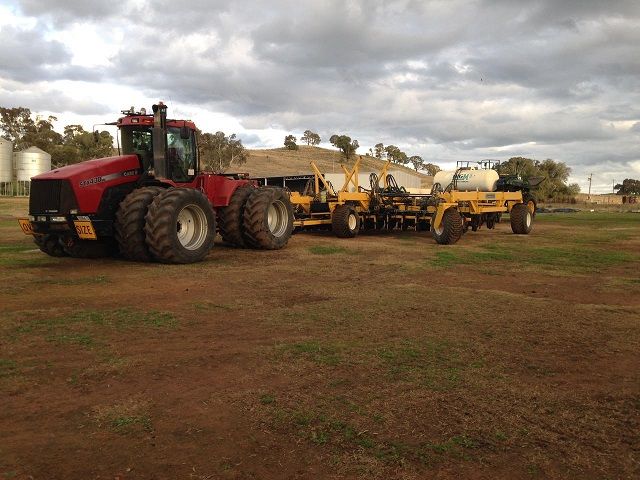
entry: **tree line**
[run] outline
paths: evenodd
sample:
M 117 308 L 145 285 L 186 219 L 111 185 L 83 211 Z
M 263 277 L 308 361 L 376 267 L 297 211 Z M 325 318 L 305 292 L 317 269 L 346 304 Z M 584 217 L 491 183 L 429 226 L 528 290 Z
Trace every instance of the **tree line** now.
M 382 160 L 389 160 L 395 164 L 405 166 L 411 165 L 416 172 L 423 170 L 429 175 L 433 175 L 441 170 L 437 165 L 425 162 L 421 156 L 417 155 L 410 156 L 394 145 L 385 146 L 381 143 L 377 143 L 373 149 L 369 148 L 369 155 Z M 345 134 L 333 134 L 329 139 L 330 143 L 339 150 L 347 162 L 355 154 L 360 145 L 358 141 Z M 300 140 L 308 145 L 314 146 L 321 143 L 321 139 L 320 135 L 310 130 L 306 130 L 301 137 Z M 294 150 L 298 150 L 297 138 L 293 134 L 285 135 L 284 145 L 287 149 Z

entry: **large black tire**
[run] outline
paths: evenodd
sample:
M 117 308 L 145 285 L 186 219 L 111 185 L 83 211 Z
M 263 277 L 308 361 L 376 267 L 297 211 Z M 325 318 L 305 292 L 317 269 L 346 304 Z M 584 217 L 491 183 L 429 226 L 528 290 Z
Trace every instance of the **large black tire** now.
M 72 243 L 65 243 L 64 248 L 65 252 L 71 257 L 76 258 L 93 259 L 113 256 L 117 251 L 117 246 L 113 240 L 90 240 L 74 239 Z
M 130 260 L 144 262 L 152 261 L 153 259 L 145 240 L 145 217 L 148 212 L 149 206 L 157 194 L 165 190 L 161 187 L 152 187 L 139 188 L 133 191 L 122 201 L 116 214 L 115 225 L 115 235 L 120 251 L 124 257 Z
M 233 246 L 242 248 L 247 246 L 245 238 L 244 227 L 244 212 L 247 200 L 256 189 L 250 186 L 243 186 L 236 189 L 229 202 L 228 206 L 218 209 L 219 228 L 223 241 Z
M 532 218 L 535 218 L 536 214 L 537 205 L 537 201 L 533 194 L 529 192 L 523 194 L 523 202 L 531 213 L 532 214 Z
M 450 207 L 444 213 L 440 227 L 437 231 L 431 224 L 431 231 L 433 236 L 437 243 L 447 245 L 454 244 L 461 238 L 463 231 L 463 220 L 456 208 Z
M 282 188 L 261 188 L 255 190 L 250 196 L 246 203 L 244 211 L 244 238 L 247 245 L 254 248 L 273 250 L 283 248 L 287 243 L 293 231 L 293 209 L 287 193 Z
M 64 257 L 69 255 L 64 249 L 63 245 L 61 244 L 57 235 L 51 234 L 47 234 L 43 235 L 34 235 L 34 241 L 40 250 L 50 256 L 55 257 Z
M 511 227 L 514 234 L 528 234 L 532 228 L 533 215 L 526 204 L 522 203 L 518 203 L 512 207 L 510 214 Z
M 332 230 L 335 235 L 340 238 L 353 238 L 359 233 L 361 219 L 353 206 L 349 205 L 338 205 L 334 210 L 332 214 Z
M 164 263 L 181 264 L 198 262 L 204 259 L 213 247 L 215 234 L 215 217 L 211 206 L 207 198 L 199 190 L 188 188 L 170 188 L 158 194 L 150 205 L 145 220 L 145 236 L 147 245 L 152 256 L 157 260 Z

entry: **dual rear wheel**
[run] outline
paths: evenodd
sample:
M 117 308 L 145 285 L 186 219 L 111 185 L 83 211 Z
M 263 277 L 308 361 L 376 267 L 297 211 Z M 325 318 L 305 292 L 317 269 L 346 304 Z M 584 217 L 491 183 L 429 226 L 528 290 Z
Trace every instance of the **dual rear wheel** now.
M 279 249 L 286 245 L 293 231 L 293 210 L 287 194 L 282 188 L 256 188 L 249 186 L 237 188 L 232 197 L 228 206 L 220 209 L 218 216 L 220 223 L 220 232 L 223 239 L 227 244 L 238 247 L 245 247 L 270 250 Z

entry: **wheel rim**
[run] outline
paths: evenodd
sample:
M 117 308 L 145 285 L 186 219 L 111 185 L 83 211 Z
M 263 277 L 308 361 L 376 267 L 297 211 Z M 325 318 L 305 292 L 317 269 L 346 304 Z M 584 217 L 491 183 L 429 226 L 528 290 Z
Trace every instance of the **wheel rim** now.
M 530 200 L 527 204 L 528 211 L 532 214 L 535 212 L 535 204 L 534 202 Z
M 267 213 L 267 222 L 269 230 L 275 237 L 281 237 L 286 232 L 288 225 L 288 213 L 285 205 L 281 200 L 277 200 L 269 205 Z
M 439 236 L 440 235 L 444 232 L 444 221 L 441 221 L 440 226 L 440 227 L 434 229 L 435 234 Z
M 527 228 L 529 228 L 531 225 L 532 216 L 530 211 L 527 211 L 527 213 L 525 219 L 525 223 Z
M 356 230 L 357 224 L 357 219 L 355 214 L 354 213 L 350 213 L 348 219 L 348 224 L 349 230 L 354 231 Z
M 184 207 L 178 214 L 176 227 L 177 231 L 177 237 L 180 244 L 187 250 L 196 250 L 202 246 L 206 241 L 208 229 L 208 222 L 204 211 L 197 205 L 192 204 Z

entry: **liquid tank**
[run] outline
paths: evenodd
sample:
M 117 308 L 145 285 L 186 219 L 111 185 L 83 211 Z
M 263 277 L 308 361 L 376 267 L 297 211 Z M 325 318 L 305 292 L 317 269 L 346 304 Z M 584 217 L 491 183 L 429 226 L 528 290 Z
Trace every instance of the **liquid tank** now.
M 33 146 L 14 154 L 14 161 L 16 172 L 16 180 L 19 182 L 29 182 L 32 177 L 51 170 L 51 155 L 40 149 L 34 146 Z
M 499 179 L 499 175 L 495 170 L 489 169 L 462 169 L 464 170 L 438 171 L 434 177 L 434 184 L 439 183 L 444 190 L 453 180 L 457 172 L 455 189 L 461 191 L 484 191 L 491 192 L 496 190 L 497 182 Z
M 13 160 L 13 146 L 12 142 L 3 138 L 0 138 L 0 183 L 8 183 L 12 182 L 13 176 L 13 170 L 12 166 Z

